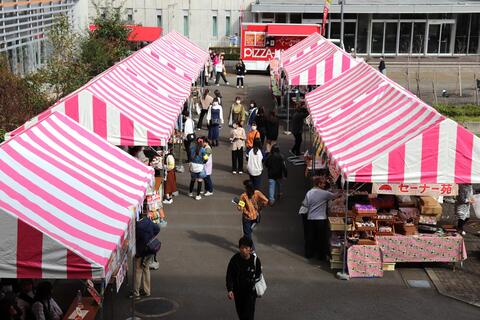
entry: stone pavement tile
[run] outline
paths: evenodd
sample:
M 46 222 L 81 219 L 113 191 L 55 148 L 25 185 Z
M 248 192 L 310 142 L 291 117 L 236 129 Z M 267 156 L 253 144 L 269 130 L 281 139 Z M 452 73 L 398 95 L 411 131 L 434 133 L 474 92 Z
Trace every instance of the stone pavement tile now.
M 480 238 L 472 235 L 467 235 L 465 238 L 465 242 L 467 249 L 468 259 L 464 261 L 463 266 L 454 270 L 452 268 L 446 267 L 428 268 L 426 270 L 437 289 L 443 295 L 480 307 Z

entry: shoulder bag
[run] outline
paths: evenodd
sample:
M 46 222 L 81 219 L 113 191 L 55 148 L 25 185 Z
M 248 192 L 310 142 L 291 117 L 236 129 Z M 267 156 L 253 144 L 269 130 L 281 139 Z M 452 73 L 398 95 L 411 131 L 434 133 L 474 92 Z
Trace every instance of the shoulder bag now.
M 161 241 L 154 237 L 146 244 L 146 251 L 151 254 L 156 254 L 161 248 Z
M 267 287 L 266 282 L 263 275 L 263 272 L 261 272 L 260 276 L 255 282 L 255 289 L 257 296 L 257 297 L 261 297 L 265 294 Z M 255 255 L 254 260 L 254 262 L 255 272 L 257 267 L 256 263 L 257 257 L 256 255 Z

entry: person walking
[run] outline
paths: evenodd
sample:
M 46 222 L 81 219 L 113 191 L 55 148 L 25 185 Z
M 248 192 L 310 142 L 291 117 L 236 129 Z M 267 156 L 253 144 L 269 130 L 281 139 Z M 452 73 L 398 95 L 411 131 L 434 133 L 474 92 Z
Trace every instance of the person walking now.
M 194 129 L 195 125 L 193 120 L 190 117 L 188 112 L 187 112 L 183 114 L 184 124 L 183 141 L 187 158 L 187 163 L 190 163 L 191 159 L 190 150 L 191 142 L 195 140 L 195 134 Z
M 223 114 L 223 110 L 222 106 L 218 103 L 218 99 L 214 98 L 211 106 L 208 111 L 207 116 L 207 122 L 209 125 L 208 135 L 208 139 L 210 140 L 213 147 L 218 146 L 218 141 L 220 129 L 224 122 Z
M 329 239 L 327 213 L 327 207 L 328 201 L 340 196 L 340 194 L 334 194 L 325 190 L 328 185 L 326 177 L 322 176 L 315 176 L 313 179 L 313 188 L 308 191 L 301 205 L 308 209 L 307 213 L 302 215 L 303 217 L 305 248 L 305 257 L 309 259 L 314 257 L 315 253 L 320 260 L 324 260 L 328 256 L 329 250 Z
M 173 153 L 173 146 L 170 144 L 167 149 L 167 153 L 165 157 L 165 163 L 166 177 L 164 194 L 165 194 L 164 198 L 163 203 L 168 204 L 173 204 L 173 199 L 172 195 L 177 192 L 176 181 L 176 172 L 175 159 Z
M 240 122 L 243 128 L 244 124 L 246 115 L 246 110 L 242 103 L 241 102 L 241 98 L 237 96 L 234 103 L 232 104 L 229 115 L 229 125 L 233 125 L 233 123 Z
M 306 109 L 305 108 L 297 107 L 292 117 L 292 127 L 291 131 L 294 136 L 295 140 L 294 146 L 292 147 L 291 152 L 293 154 L 297 156 L 301 154 L 300 150 L 302 142 L 302 138 L 304 125 L 304 119 L 307 117 L 308 113 Z
M 226 78 L 226 69 L 223 55 L 221 55 L 218 62 L 215 67 L 216 73 L 216 79 L 215 83 L 218 87 L 220 85 L 219 83 L 220 77 L 221 77 L 226 85 L 229 85 L 229 83 Z
M 256 118 L 258 109 L 258 107 L 255 101 L 253 100 L 251 100 L 250 105 L 249 112 L 248 110 L 247 127 L 247 131 L 250 131 L 253 123 L 256 122 Z
M 241 85 L 241 88 L 244 88 L 244 78 L 246 73 L 246 69 L 245 65 L 241 59 L 236 65 L 235 70 L 236 68 L 236 86 L 238 89 Z
M 252 239 L 252 233 L 255 226 L 260 220 L 260 210 L 268 204 L 268 200 L 263 193 L 258 190 L 255 190 L 254 186 L 250 180 L 245 180 L 244 183 L 245 188 L 245 192 L 241 194 L 237 208 L 242 214 L 242 221 L 243 235 L 248 238 Z M 256 247 L 253 244 L 252 248 Z
M 459 184 L 458 195 L 456 199 L 456 205 L 455 207 L 457 219 L 457 228 L 458 232 L 462 235 L 467 235 L 463 228 L 470 218 L 471 203 L 473 203 L 473 188 L 471 184 Z
M 381 73 L 385 75 L 386 75 L 386 66 L 384 58 L 384 56 L 382 56 L 381 55 L 380 60 L 378 68 Z
M 255 139 L 259 139 L 261 142 L 261 135 L 259 131 L 257 130 L 257 126 L 256 122 L 253 122 L 250 130 L 247 135 L 246 145 L 246 149 L 247 159 L 248 157 L 249 152 L 253 147 L 254 141 Z
M 201 110 L 199 118 L 197 125 L 197 130 L 201 130 L 203 123 L 204 118 L 208 111 L 212 103 L 214 98 L 213 97 L 209 95 L 209 89 L 205 89 L 205 90 L 201 98 Z
M 243 164 L 244 146 L 246 138 L 245 131 L 242 127 L 240 122 L 233 123 L 233 129 L 231 130 L 230 141 L 232 145 L 232 174 L 243 174 Z
M 255 283 L 259 280 L 262 273 L 262 269 L 260 260 L 252 250 L 253 244 L 252 240 L 247 237 L 241 237 L 238 243 L 239 252 L 233 255 L 230 260 L 227 268 L 226 277 L 227 296 L 229 300 L 234 300 L 237 314 L 240 320 L 254 320 L 256 298 Z
M 190 167 L 191 179 L 189 189 L 189 196 L 193 198 L 193 191 L 196 181 L 197 183 L 197 190 L 195 200 L 201 200 L 201 194 L 203 180 L 206 176 L 205 168 L 204 163 L 208 160 L 208 156 L 203 145 L 203 139 L 198 138 L 195 145 L 191 146 L 190 152 L 191 158 Z
M 266 152 L 269 153 L 270 152 L 272 147 L 276 142 L 278 140 L 279 128 L 279 120 L 274 110 L 272 110 L 269 114 L 269 115 L 266 119 L 265 126 L 266 148 Z
M 159 234 L 160 230 L 159 225 L 153 222 L 147 215 L 147 211 L 144 211 L 141 215 L 140 220 L 136 221 L 135 234 L 136 240 L 135 269 L 134 290 L 131 296 L 136 300 L 140 299 L 141 295 L 140 289 L 142 286 L 143 290 L 142 295 L 148 298 L 151 294 L 150 285 L 150 270 L 149 266 L 151 258 L 156 254 L 148 250 L 147 244 Z
M 287 178 L 287 168 L 283 156 L 281 155 L 279 147 L 277 145 L 273 145 L 270 152 L 266 158 L 265 165 L 268 171 L 268 177 L 269 189 L 268 193 L 269 203 L 272 207 L 276 200 L 281 194 L 281 181 L 283 178 Z
M 260 139 L 263 147 L 265 142 L 266 126 L 266 121 L 264 108 L 261 106 L 259 106 L 257 111 L 255 119 L 255 122 L 257 126 L 257 130 L 259 131 L 260 135 Z
M 47 281 L 41 281 L 37 286 L 34 298 L 34 302 L 32 306 L 32 310 L 35 320 L 60 320 L 63 316 L 63 312 L 56 301 L 52 298 L 53 291 L 53 287 L 51 283 Z
M 205 175 L 206 175 L 204 179 L 205 183 L 205 191 L 204 196 L 209 196 L 213 195 L 213 183 L 211 177 L 213 169 L 213 164 L 212 149 L 209 143 L 209 139 L 204 139 L 203 146 L 205 150 L 205 154 L 208 156 L 208 160 L 205 164 Z
M 249 176 L 255 190 L 259 190 L 261 185 L 261 177 L 263 169 L 263 157 L 261 149 L 261 142 L 258 138 L 254 140 L 253 147 L 248 154 L 248 162 L 247 164 Z

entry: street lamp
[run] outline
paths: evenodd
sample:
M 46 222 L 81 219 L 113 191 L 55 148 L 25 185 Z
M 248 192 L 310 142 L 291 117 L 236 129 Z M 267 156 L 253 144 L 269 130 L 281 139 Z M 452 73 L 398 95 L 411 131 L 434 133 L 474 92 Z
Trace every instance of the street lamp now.
M 339 19 L 341 19 L 340 24 L 341 22 L 340 37 L 340 45 L 342 49 L 346 48 L 344 46 L 344 6 L 345 0 L 339 0 L 338 2 L 341 8 L 340 14 L 341 18 Z

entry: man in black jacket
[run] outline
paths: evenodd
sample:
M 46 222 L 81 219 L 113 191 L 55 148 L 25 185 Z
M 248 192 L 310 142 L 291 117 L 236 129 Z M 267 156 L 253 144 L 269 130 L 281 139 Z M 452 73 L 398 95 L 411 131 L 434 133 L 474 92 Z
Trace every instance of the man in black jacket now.
M 269 189 L 268 196 L 271 207 L 273 205 L 276 199 L 276 195 L 280 195 L 281 186 L 280 182 L 282 178 L 287 177 L 287 168 L 283 157 L 280 152 L 278 145 L 273 145 L 271 151 L 268 155 L 265 161 L 265 165 L 268 170 L 268 175 Z
M 152 222 L 146 215 L 146 209 L 139 220 L 136 224 L 136 247 L 135 262 L 136 266 L 135 279 L 135 285 L 133 295 L 135 299 L 140 299 L 140 287 L 142 284 L 143 290 L 142 295 L 147 297 L 150 296 L 150 274 L 149 261 L 153 254 L 154 253 L 148 251 L 147 244 L 148 242 L 157 236 L 160 231 L 159 225 Z
M 292 146 L 291 153 L 292 153 L 297 156 L 300 155 L 300 146 L 301 148 L 303 130 L 304 120 L 308 115 L 308 113 L 306 109 L 305 108 L 297 107 L 292 117 L 292 127 L 291 131 L 295 138 L 295 142 L 293 148 Z
M 228 293 L 227 295 L 228 299 L 235 301 L 236 310 L 240 320 L 253 320 L 254 318 L 256 297 L 255 284 L 256 280 L 260 278 L 261 272 L 261 265 L 260 261 L 252 251 L 253 242 L 250 238 L 242 237 L 239 241 L 239 253 L 236 253 L 231 259 L 228 265 L 226 277 L 226 285 Z

